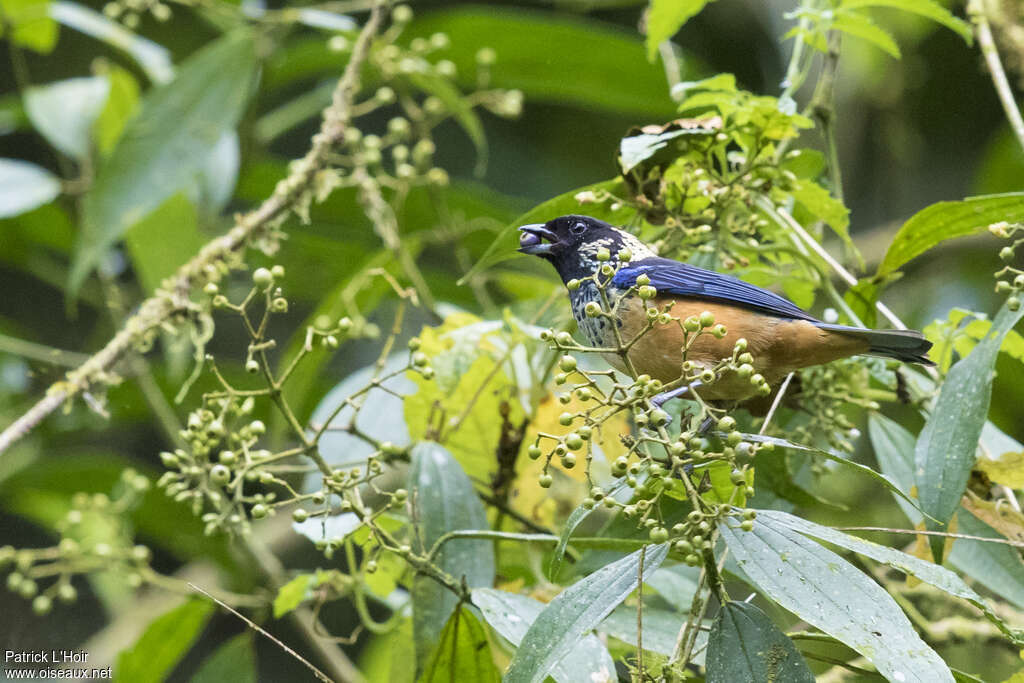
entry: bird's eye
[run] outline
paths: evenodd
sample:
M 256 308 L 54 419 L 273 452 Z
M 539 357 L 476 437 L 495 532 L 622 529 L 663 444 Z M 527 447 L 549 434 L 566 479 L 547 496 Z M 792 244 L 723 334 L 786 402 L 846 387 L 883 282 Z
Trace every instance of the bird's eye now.
M 586 224 L 582 222 L 577 222 L 571 226 L 570 230 L 572 234 L 579 235 L 583 233 L 586 229 Z

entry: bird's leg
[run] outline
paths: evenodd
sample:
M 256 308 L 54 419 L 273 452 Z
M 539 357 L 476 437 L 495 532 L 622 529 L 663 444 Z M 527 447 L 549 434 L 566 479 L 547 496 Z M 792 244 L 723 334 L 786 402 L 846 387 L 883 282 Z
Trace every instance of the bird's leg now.
M 663 404 L 672 399 L 680 397 L 700 387 L 703 383 L 699 381 L 695 381 L 687 385 L 684 385 L 668 391 L 660 393 L 652 397 L 650 401 L 655 407 L 660 408 Z

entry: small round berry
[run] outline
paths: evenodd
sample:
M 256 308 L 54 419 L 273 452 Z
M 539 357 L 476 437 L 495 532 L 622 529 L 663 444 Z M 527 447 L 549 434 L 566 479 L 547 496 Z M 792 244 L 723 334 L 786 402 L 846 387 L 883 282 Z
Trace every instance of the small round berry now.
M 265 505 L 261 503 L 257 503 L 251 508 L 250 512 L 253 519 L 263 519 L 267 517 L 268 513 L 268 509 Z
M 565 446 L 571 450 L 577 450 L 583 447 L 584 441 L 582 437 L 577 433 L 571 432 L 565 436 Z
M 649 533 L 650 539 L 655 543 L 662 543 L 667 541 L 669 537 L 668 530 L 660 526 L 654 526 Z
M 570 469 L 574 468 L 577 462 L 577 458 L 573 453 L 569 453 L 562 456 L 561 463 L 565 469 Z
M 261 267 L 254 271 L 252 277 L 253 282 L 257 287 L 262 288 L 268 287 L 273 283 L 274 279 L 273 275 L 269 269 Z
M 657 289 L 649 285 L 639 287 L 638 294 L 642 300 L 649 300 L 654 298 L 657 294 Z
M 586 304 L 584 308 L 585 314 L 589 317 L 598 317 L 602 311 L 600 306 L 598 303 L 591 301 Z
M 309 518 L 309 514 L 306 510 L 301 508 L 297 508 L 297 509 L 293 511 L 292 516 L 294 522 L 299 523 L 305 522 Z
M 700 325 L 703 327 L 712 327 L 715 323 L 715 317 L 713 313 L 709 311 L 704 311 L 700 314 L 699 319 Z
M 228 467 L 219 464 L 213 466 L 210 470 L 210 480 L 214 483 L 222 486 L 228 483 L 231 476 L 231 472 Z
M 559 367 L 563 372 L 568 373 L 574 371 L 577 366 L 577 362 L 576 358 L 570 355 L 563 355 L 559 362 Z
M 539 485 L 543 488 L 550 488 L 553 482 L 553 476 L 547 473 L 544 473 L 539 476 L 538 481 Z

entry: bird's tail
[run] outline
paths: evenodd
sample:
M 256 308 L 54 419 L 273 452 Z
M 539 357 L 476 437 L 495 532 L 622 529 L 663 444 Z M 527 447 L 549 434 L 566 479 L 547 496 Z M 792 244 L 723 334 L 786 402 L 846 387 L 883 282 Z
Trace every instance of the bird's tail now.
M 932 346 L 932 342 L 928 341 L 920 332 L 912 330 L 870 330 L 830 324 L 818 323 L 817 327 L 862 339 L 870 345 L 866 355 L 871 355 L 895 359 L 906 362 L 916 363 L 928 366 L 935 366 L 934 362 L 927 357 L 927 352 Z

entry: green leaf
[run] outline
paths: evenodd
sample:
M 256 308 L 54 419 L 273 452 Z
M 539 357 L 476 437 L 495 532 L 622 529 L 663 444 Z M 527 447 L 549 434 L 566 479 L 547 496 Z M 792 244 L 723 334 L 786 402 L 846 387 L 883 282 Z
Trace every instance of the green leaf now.
M 50 53 L 55 46 L 58 38 L 58 26 L 48 14 L 48 9 L 50 4 L 48 0 L 2 0 L 0 4 L 4 17 L 3 23 L 0 27 L 0 36 L 6 40 L 13 39 L 14 43 L 44 54 Z M 13 27 L 12 36 L 5 36 L 4 32 L 8 25 Z
M 1003 544 L 957 538 L 947 559 L 951 564 L 992 591 L 1002 596 L 1024 610 L 1024 563 L 1016 550 Z M 902 487 L 909 489 L 914 482 L 914 435 L 895 422 L 878 414 L 869 416 L 869 434 L 881 469 Z M 958 533 L 999 539 L 1003 537 L 967 511 L 958 513 Z M 920 523 L 922 516 L 918 510 L 897 497 L 897 502 L 912 524 Z
M 480 611 L 487 623 L 503 638 L 518 647 L 530 627 L 545 608 L 545 604 L 527 596 L 489 588 L 479 588 L 472 591 L 472 602 Z M 558 683 L 574 683 L 579 680 L 602 680 L 615 669 L 613 660 L 604 644 L 594 634 L 587 634 L 550 670 L 550 676 Z
M 74 78 L 28 88 L 25 94 L 25 106 L 26 112 L 34 127 L 54 147 L 71 158 L 82 161 L 90 156 L 92 145 L 92 129 L 110 94 L 110 82 L 105 76 L 92 77 Z
M 1016 636 L 989 607 L 981 596 L 972 589 L 956 574 L 940 566 L 912 555 L 841 532 L 780 511 L 758 510 L 757 522 L 780 532 L 788 529 L 846 549 L 871 558 L 942 590 L 949 594 L 967 601 L 982 611 L 986 617 L 1011 638 L 1020 638 L 1024 644 L 1024 632 Z
M 922 16 L 951 29 L 963 38 L 968 45 L 972 44 L 973 38 L 971 27 L 968 23 L 956 17 L 945 8 L 933 0 L 842 0 L 841 9 L 855 9 L 867 7 L 885 7 L 897 9 Z
M 273 613 L 275 620 L 295 609 L 304 601 L 310 597 L 312 588 L 317 578 L 314 574 L 300 574 L 289 581 L 279 589 L 273 603 Z
M 252 633 L 242 633 L 223 644 L 211 655 L 205 661 L 201 667 L 191 679 L 191 683 L 222 683 L 229 680 L 233 683 L 255 683 L 257 679 L 256 656 Z
M 109 83 L 109 93 L 104 107 L 97 117 L 92 131 L 96 146 L 101 155 L 105 157 L 113 150 L 127 123 L 137 111 L 139 98 L 139 87 L 134 77 L 126 70 L 115 65 L 110 67 L 105 75 Z
M 881 49 L 891 56 L 897 59 L 901 57 L 900 49 L 891 34 L 877 26 L 867 15 L 850 11 L 840 10 L 830 24 L 831 28 L 868 41 Z
M 646 119 L 672 116 L 674 111 L 663 70 L 647 61 L 643 45 L 632 30 L 623 30 L 607 23 L 583 18 L 501 8 L 464 7 L 456 9 L 426 12 L 414 19 L 402 34 L 402 39 L 425 38 L 438 31 L 449 35 L 451 47 L 431 54 L 453 61 L 457 67 L 457 83 L 464 92 L 477 88 L 477 51 L 485 47 L 492 48 L 498 58 L 490 71 L 489 87 L 523 90 L 527 102 L 542 101 L 573 105 L 588 111 L 598 109 Z M 331 68 L 336 69 L 336 57 L 331 56 Z M 686 71 L 683 78 L 691 78 L 696 74 Z
M 895 483 L 888 477 L 863 464 L 855 462 L 832 451 L 827 451 L 799 444 L 780 438 L 754 434 L 744 434 L 744 440 L 762 443 L 767 443 L 807 453 L 812 456 L 821 457 L 833 461 L 858 472 L 867 475 L 916 508 L 917 504 Z
M 72 297 L 107 249 L 122 237 L 136 223 L 174 194 L 189 186 L 206 164 L 210 151 L 225 133 L 235 127 L 246 105 L 254 82 L 255 56 L 253 38 L 246 30 L 227 35 L 191 56 L 183 65 L 173 82 L 153 89 L 144 98 L 138 115 L 128 123 L 119 142 L 98 174 L 94 188 L 85 196 L 82 234 L 72 269 L 69 288 Z
M 784 681 L 788 683 L 814 683 L 814 676 L 791 640 L 757 607 L 749 603 L 730 601 L 722 606 L 716 618 L 709 637 L 706 661 L 707 683 L 733 683 L 737 681 Z
M 114 680 L 129 683 L 157 683 L 166 680 L 168 674 L 189 650 L 202 631 L 214 610 L 214 604 L 205 600 L 189 599 L 179 606 L 156 618 L 132 647 L 119 654 L 114 672 Z
M 500 680 L 500 676 L 492 660 L 486 633 L 471 611 L 465 608 L 459 608 L 452 615 L 442 630 L 439 644 L 427 665 L 423 674 L 419 679 L 419 683 L 456 683 L 464 681 L 496 682 Z
M 563 215 L 582 212 L 593 217 L 618 225 L 626 224 L 636 213 L 633 209 L 623 207 L 613 211 L 609 202 L 583 204 L 575 198 L 582 192 L 607 192 L 617 196 L 624 196 L 627 191 L 621 177 L 586 186 L 559 195 L 537 206 L 523 214 L 496 234 L 491 245 L 472 268 L 458 281 L 459 286 L 465 284 L 469 279 L 499 262 L 518 256 L 516 235 L 518 227 L 530 223 L 544 223 L 552 219 Z
M 129 31 L 118 23 L 91 9 L 79 4 L 62 0 L 49 3 L 49 15 L 53 20 L 124 52 L 136 62 L 151 81 L 155 83 L 165 83 L 173 78 L 174 71 L 169 50 L 154 42 Z
M 710 0 L 651 0 L 649 9 L 646 16 L 646 46 L 648 60 L 654 61 L 661 43 L 672 38 L 688 20 L 699 13 Z
M 486 513 L 468 477 L 449 452 L 438 443 L 422 441 L 412 448 L 408 486 L 419 525 L 416 547 L 417 552 L 428 552 L 445 533 L 456 530 L 476 529 L 483 530 L 489 529 Z M 412 591 L 414 630 L 419 668 L 424 664 L 438 641 L 444 626 L 458 603 L 458 598 L 449 590 L 426 576 L 418 575 L 414 578 Z M 469 587 L 490 587 L 495 579 L 493 544 L 490 540 L 458 539 L 444 543 L 433 562 L 450 576 L 460 581 L 464 579 Z
M 812 180 L 797 180 L 790 195 L 814 216 L 827 224 L 843 242 L 851 254 L 855 255 L 863 265 L 863 261 L 849 234 L 849 209 L 839 200 L 834 197 L 825 189 Z
M 163 280 L 170 276 L 205 244 L 206 240 L 198 231 L 198 220 L 195 208 L 185 195 L 179 193 L 169 198 L 155 210 L 131 227 L 124 239 L 140 282 L 146 292 L 151 293 L 158 288 Z
M 6 218 L 18 215 L 48 203 L 59 195 L 62 188 L 60 179 L 45 169 L 25 161 L 10 159 L 0 159 L 0 218 Z
M 636 588 L 642 554 L 645 554 L 643 573 L 655 571 L 667 555 L 668 544 L 648 546 L 602 568 L 571 586 L 555 597 L 533 623 L 525 635 L 503 680 L 507 683 L 540 683 L 552 669 L 587 633 L 593 629 Z
M 685 615 L 665 610 L 645 606 L 642 613 L 642 641 L 643 649 L 670 657 L 674 654 L 676 639 L 686 620 Z M 598 629 L 634 647 L 637 645 L 637 608 L 633 606 L 620 605 L 599 624 Z M 707 631 L 702 631 L 698 636 L 693 651 L 703 650 L 707 642 Z M 700 659 L 692 659 L 693 664 L 700 664 Z
M 641 133 L 625 137 L 620 141 L 619 162 L 622 173 L 628 173 L 641 163 L 649 159 L 659 151 L 667 147 L 670 141 L 683 135 L 699 135 L 710 136 L 716 132 L 716 128 L 694 125 L 679 128 L 655 134 L 651 133 Z
M 920 434 L 915 449 L 915 479 L 922 510 L 931 517 L 926 522 L 930 530 L 937 530 L 946 525 L 958 508 L 974 463 L 979 442 L 990 404 L 995 362 L 1004 338 L 1024 315 L 1024 308 L 1014 312 L 1005 304 L 994 319 L 990 334 L 974 348 L 969 355 L 952 366 L 943 383 L 931 414 Z M 941 557 L 943 538 L 938 535 L 929 538 L 934 557 Z
M 925 208 L 913 216 L 902 226 L 893 239 L 878 269 L 878 275 L 885 275 L 896 271 L 912 259 L 944 241 L 985 231 L 991 224 L 1003 221 L 1014 223 L 1024 221 L 1024 191 L 1000 194 L 970 197 L 960 201 L 940 202 Z
M 771 599 L 794 614 L 844 643 L 870 660 L 886 679 L 920 683 L 934 683 L 954 680 L 946 664 L 917 634 L 910 622 L 890 595 L 877 584 L 840 556 L 793 531 L 756 523 L 752 531 L 745 532 L 731 526 L 736 521 L 728 519 L 718 524 L 722 537 L 744 573 Z
M 572 512 L 565 523 L 557 545 L 553 553 L 548 570 L 548 576 L 553 581 L 557 581 L 558 574 L 571 536 L 580 523 L 592 512 L 594 508 L 589 509 L 579 504 Z M 608 497 L 613 497 L 626 488 L 626 481 L 622 479 L 604 494 Z
M 656 590 L 659 594 L 663 598 L 680 612 L 685 613 L 689 610 L 693 596 L 697 591 L 701 569 L 697 567 L 691 567 L 683 564 L 679 564 L 660 568 L 648 577 L 645 576 L 645 584 Z

